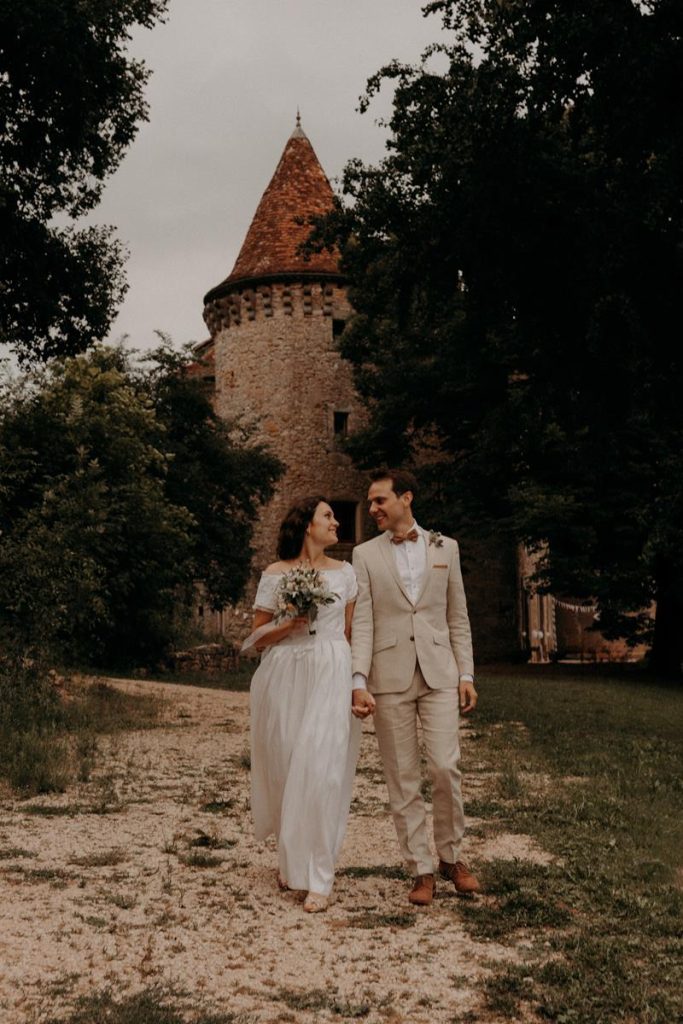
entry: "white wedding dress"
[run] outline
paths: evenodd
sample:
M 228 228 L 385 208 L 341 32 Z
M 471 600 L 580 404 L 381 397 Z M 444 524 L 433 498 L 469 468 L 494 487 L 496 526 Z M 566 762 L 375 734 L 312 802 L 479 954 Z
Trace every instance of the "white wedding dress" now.
M 357 585 L 353 569 L 347 562 L 339 569 L 323 570 L 330 590 L 338 596 L 333 603 L 319 608 L 313 634 L 293 635 L 267 648 L 251 681 L 251 805 L 256 837 L 261 840 L 274 833 L 278 844 L 280 874 L 291 888 L 329 895 L 334 881 L 334 869 L 345 832 L 360 741 L 361 723 L 350 714 L 352 683 L 350 648 L 344 634 L 345 606 L 357 596 Z M 275 592 L 282 574 L 262 573 L 253 607 L 266 611 L 275 611 Z

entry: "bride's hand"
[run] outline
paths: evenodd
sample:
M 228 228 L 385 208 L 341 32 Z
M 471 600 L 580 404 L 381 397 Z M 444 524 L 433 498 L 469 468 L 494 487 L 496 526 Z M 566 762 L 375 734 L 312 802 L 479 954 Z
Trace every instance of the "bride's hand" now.
M 284 624 L 282 625 L 287 627 L 287 633 L 295 633 L 307 631 L 309 627 L 309 619 L 305 616 L 299 616 L 297 617 L 285 620 Z
M 270 646 L 275 646 L 288 636 L 298 633 L 303 633 L 304 629 L 308 630 L 308 619 L 304 616 L 285 619 L 278 623 L 272 622 L 268 623 L 268 627 L 253 645 L 255 650 L 261 652 Z

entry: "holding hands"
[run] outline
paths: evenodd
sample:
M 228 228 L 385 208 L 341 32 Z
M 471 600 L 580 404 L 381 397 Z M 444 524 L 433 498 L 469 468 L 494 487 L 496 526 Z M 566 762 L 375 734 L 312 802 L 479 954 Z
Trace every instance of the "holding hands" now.
M 374 697 L 365 689 L 360 688 L 352 690 L 352 714 L 359 719 L 365 719 L 374 713 L 376 705 Z

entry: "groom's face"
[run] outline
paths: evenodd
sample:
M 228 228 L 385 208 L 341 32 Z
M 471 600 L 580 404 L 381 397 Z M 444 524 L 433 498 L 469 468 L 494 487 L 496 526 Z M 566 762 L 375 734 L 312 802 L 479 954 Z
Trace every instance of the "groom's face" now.
M 409 490 L 398 496 L 393 488 L 393 482 L 390 478 L 375 481 L 371 484 L 368 493 L 369 513 L 381 531 L 390 530 L 395 533 L 412 522 L 411 504 L 413 495 Z

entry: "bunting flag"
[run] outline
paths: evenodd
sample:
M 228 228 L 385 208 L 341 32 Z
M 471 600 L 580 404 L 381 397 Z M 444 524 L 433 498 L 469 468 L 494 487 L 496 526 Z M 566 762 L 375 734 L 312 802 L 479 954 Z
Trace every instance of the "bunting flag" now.
M 556 606 L 574 613 L 583 613 L 596 615 L 598 611 L 598 606 L 595 604 L 587 605 L 583 605 L 567 602 L 553 597 L 554 602 Z

